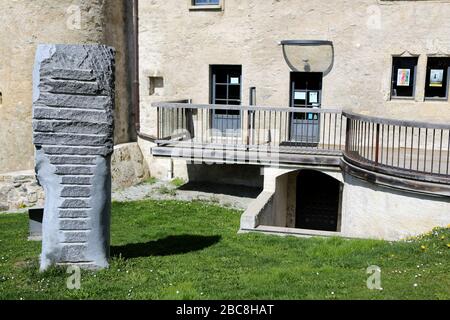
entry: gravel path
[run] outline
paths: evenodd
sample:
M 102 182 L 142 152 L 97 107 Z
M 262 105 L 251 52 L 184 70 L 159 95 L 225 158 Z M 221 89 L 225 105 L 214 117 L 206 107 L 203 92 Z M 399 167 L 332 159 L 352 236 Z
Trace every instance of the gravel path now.
M 172 182 L 159 181 L 152 183 L 144 183 L 140 185 L 130 187 L 125 189 L 113 191 L 113 200 L 121 202 L 142 200 L 146 199 L 161 200 L 172 200 L 189 201 L 198 200 L 205 201 L 240 210 L 245 210 L 248 206 L 258 195 L 262 189 L 247 187 L 215 184 L 191 183 L 186 184 L 178 188 Z
M 246 210 L 248 206 L 259 194 L 262 190 L 258 188 L 230 185 L 226 185 L 206 183 L 189 183 L 179 187 L 168 181 L 156 181 L 152 183 L 145 183 L 119 190 L 113 190 L 112 195 L 113 201 L 123 202 L 144 200 L 148 199 L 157 200 L 168 200 L 191 201 L 197 200 L 209 202 L 222 206 L 240 210 Z M 1 212 L 1 214 L 14 213 L 27 213 L 29 208 L 25 208 L 7 212 Z

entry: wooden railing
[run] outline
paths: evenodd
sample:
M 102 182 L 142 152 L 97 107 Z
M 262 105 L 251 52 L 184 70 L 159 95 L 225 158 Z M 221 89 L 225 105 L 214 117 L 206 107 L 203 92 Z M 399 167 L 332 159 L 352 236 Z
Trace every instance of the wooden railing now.
M 154 103 L 153 106 L 157 108 L 158 127 L 157 132 L 157 143 L 164 144 L 176 142 L 179 146 L 184 142 L 193 145 L 218 145 L 248 148 L 263 146 L 275 147 L 286 150 L 334 154 L 342 154 L 345 144 L 345 123 L 340 110 L 325 109 L 264 107 L 260 106 L 206 105 L 198 105 L 182 103 Z
M 160 146 L 198 148 L 231 148 L 250 151 L 262 146 L 277 149 L 279 153 L 292 154 L 331 155 L 341 157 L 349 163 L 373 172 L 417 180 L 450 184 L 450 125 L 410 121 L 403 121 L 358 115 L 354 113 L 331 109 L 293 108 L 255 106 L 209 105 L 174 102 L 163 102 L 151 104 L 157 109 L 157 132 L 156 143 Z
M 347 121 L 347 142 L 344 155 L 345 159 L 359 166 L 372 171 L 419 180 L 449 183 L 450 164 L 449 160 L 450 138 L 450 124 L 436 124 L 412 121 L 403 121 L 359 115 L 351 112 L 342 112 Z

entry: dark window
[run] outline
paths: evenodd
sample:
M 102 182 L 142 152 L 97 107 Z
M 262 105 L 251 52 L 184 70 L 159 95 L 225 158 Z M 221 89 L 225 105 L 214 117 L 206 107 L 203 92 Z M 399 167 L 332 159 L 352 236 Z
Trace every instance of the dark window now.
M 213 65 L 211 68 L 211 104 L 237 105 L 241 105 L 241 89 L 242 67 L 235 65 Z M 230 114 L 235 113 L 239 113 L 239 111 L 216 110 L 216 114 L 225 113 Z
M 425 98 L 432 99 L 446 99 L 448 96 L 448 82 L 450 66 L 450 58 L 446 57 L 429 57 L 427 65 L 426 83 L 425 92 Z
M 291 106 L 298 108 L 317 108 L 321 106 L 322 83 L 323 75 L 322 73 L 314 72 L 291 72 Z M 301 119 L 318 120 L 318 114 L 307 113 L 294 113 L 293 116 L 297 119 Z
M 193 0 L 193 5 L 218 5 L 220 4 L 220 0 Z
M 405 97 L 410 98 L 414 97 L 415 91 L 416 70 L 417 68 L 418 57 L 393 57 L 392 79 L 391 90 L 391 97 L 396 98 L 400 98 Z

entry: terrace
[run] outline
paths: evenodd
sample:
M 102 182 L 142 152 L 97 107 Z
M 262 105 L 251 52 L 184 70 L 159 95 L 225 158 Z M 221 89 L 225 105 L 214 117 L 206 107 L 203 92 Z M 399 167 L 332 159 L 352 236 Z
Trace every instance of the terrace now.
M 268 166 L 295 167 L 300 165 L 336 167 L 360 178 L 381 184 L 434 194 L 450 195 L 450 181 L 450 125 L 386 119 L 360 115 L 335 109 L 222 105 L 207 105 L 193 104 L 187 101 L 153 103 L 152 107 L 157 108 L 157 129 L 156 146 L 151 150 L 154 156 L 181 158 L 203 163 L 241 163 Z

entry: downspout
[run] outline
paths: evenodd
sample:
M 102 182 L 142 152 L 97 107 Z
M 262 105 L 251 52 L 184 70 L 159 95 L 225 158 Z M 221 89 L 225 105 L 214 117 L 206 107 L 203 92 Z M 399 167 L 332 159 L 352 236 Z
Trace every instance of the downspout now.
M 134 115 L 134 119 L 136 132 L 137 137 L 149 141 L 154 142 L 158 139 L 154 136 L 142 133 L 140 126 L 140 92 L 139 69 L 139 0 L 132 0 L 132 5 L 133 37 L 134 64 L 133 67 L 133 83 L 132 90 Z M 174 160 L 170 159 L 170 167 L 168 173 L 168 178 L 171 179 L 173 178 L 173 161 Z
M 134 119 L 136 132 L 137 136 L 141 136 L 140 129 L 140 96 L 139 89 L 140 91 L 139 76 L 139 14 L 138 10 L 139 6 L 139 0 L 132 0 L 132 9 L 133 31 L 133 52 L 134 56 L 133 75 L 133 84 L 132 88 L 133 104 Z
M 133 0 L 133 49 L 134 54 L 133 77 L 133 104 L 134 124 L 136 131 L 136 135 L 140 138 L 153 141 L 156 140 L 155 137 L 141 133 L 141 111 L 140 107 L 139 80 L 139 0 Z
M 132 30 L 134 58 L 133 61 L 133 73 L 132 92 L 134 120 L 136 133 L 137 137 L 138 137 L 151 142 L 155 142 L 157 139 L 155 136 L 146 134 L 141 132 L 140 119 L 140 92 L 139 69 L 139 0 L 132 0 Z

